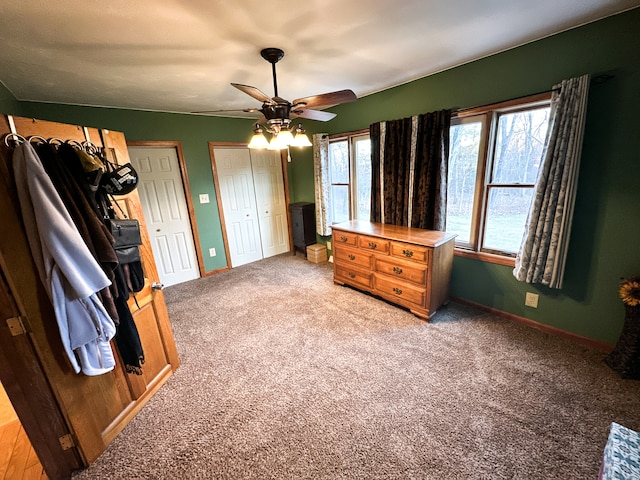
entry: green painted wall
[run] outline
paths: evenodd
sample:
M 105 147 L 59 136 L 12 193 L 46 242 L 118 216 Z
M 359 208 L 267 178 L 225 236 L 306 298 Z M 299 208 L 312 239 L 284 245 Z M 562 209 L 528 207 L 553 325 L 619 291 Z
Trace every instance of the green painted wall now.
M 6 87 L 0 81 L 0 112 L 7 114 L 18 115 L 20 111 L 20 103 Z
M 455 295 L 601 341 L 615 342 L 622 327 L 623 307 L 616 294 L 619 278 L 640 273 L 640 250 L 636 243 L 640 235 L 639 207 L 640 203 L 640 146 L 635 137 L 639 129 L 640 95 L 637 90 L 640 83 L 640 8 L 622 14 L 388 90 L 333 109 L 339 116 L 326 124 L 304 121 L 307 132 L 339 133 L 367 128 L 374 121 L 394 119 L 445 108 L 462 108 L 491 103 L 547 90 L 563 79 L 583 74 L 612 73 L 616 78 L 591 88 L 578 194 L 564 289 L 555 291 L 514 281 L 511 268 L 455 257 L 452 291 Z M 207 141 L 246 142 L 251 121 L 174 114 L 21 102 L 19 106 L 21 115 L 123 131 L 129 140 L 180 140 L 183 145 L 196 211 L 201 246 L 205 252 L 210 246 L 223 251 L 219 214 L 215 204 L 199 205 L 196 199 L 200 193 L 215 195 Z M 292 151 L 288 170 L 291 201 L 313 201 L 313 162 L 310 150 Z M 525 291 L 540 293 L 539 309 L 524 307 Z M 224 255 L 205 259 L 207 271 L 225 267 Z M 0 106 L 4 113 L 15 106 L 15 101 L 0 88 Z

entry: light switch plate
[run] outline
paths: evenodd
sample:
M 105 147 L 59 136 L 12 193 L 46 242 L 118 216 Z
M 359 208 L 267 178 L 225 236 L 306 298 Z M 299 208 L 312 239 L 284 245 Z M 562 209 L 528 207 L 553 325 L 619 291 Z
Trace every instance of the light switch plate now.
M 201 204 L 205 204 L 210 202 L 208 194 L 199 194 L 199 200 Z

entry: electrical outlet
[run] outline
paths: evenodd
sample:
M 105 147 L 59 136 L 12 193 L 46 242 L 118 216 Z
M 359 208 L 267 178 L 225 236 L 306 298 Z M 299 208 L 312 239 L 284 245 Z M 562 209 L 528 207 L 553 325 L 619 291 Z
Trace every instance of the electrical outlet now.
M 528 292 L 527 292 L 525 296 L 525 306 L 530 306 L 528 307 L 536 308 L 538 307 L 538 303 L 539 295 L 534 293 Z
M 199 194 L 199 200 L 201 204 L 205 204 L 210 202 L 208 194 Z
M 216 255 L 216 250 L 215 248 L 211 248 L 210 247 L 209 252 L 210 257 L 215 257 Z
M 331 241 L 328 241 L 326 245 L 327 249 L 328 250 L 332 250 L 332 246 Z

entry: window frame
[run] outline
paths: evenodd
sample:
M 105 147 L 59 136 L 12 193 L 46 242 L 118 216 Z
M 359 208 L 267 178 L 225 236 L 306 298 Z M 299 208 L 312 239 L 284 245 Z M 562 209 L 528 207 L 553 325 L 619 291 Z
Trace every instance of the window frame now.
M 348 214 L 349 220 L 356 220 L 354 216 L 357 212 L 357 200 L 358 196 L 357 185 L 356 161 L 355 156 L 356 151 L 355 146 L 355 142 L 365 137 L 370 140 L 370 134 L 369 129 L 355 131 L 337 134 L 329 135 L 329 144 L 343 141 L 347 142 L 348 159 L 349 165 L 348 171 L 349 175 L 349 184 L 339 183 L 331 183 L 331 187 L 336 186 L 342 186 L 346 185 L 348 188 L 348 197 L 349 210 Z M 331 169 L 331 161 L 329 163 Z M 331 222 L 335 224 L 339 222 Z
M 482 126 L 476 176 L 469 243 L 456 242 L 455 249 L 455 255 L 510 266 L 515 265 L 515 254 L 484 248 L 483 242 L 486 225 L 489 194 L 492 188 L 535 188 L 535 184 L 496 183 L 492 182 L 496 143 L 497 125 L 500 115 L 504 114 L 530 110 L 551 104 L 551 91 L 488 105 L 460 110 L 452 115 L 451 125 L 476 122 L 481 122 Z

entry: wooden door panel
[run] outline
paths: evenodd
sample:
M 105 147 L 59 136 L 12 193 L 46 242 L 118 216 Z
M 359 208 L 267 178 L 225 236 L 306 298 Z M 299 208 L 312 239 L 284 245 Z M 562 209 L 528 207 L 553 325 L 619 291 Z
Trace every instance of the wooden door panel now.
M 144 374 L 140 376 L 126 373 L 116 352 L 117 367 L 108 374 L 92 377 L 75 374 L 65 356 L 52 307 L 32 260 L 22 225 L 19 206 L 11 177 L 11 151 L 0 146 L 2 161 L 0 165 L 0 210 L 3 214 L 3 220 L 0 224 L 0 253 L 6 262 L 6 269 L 17 300 L 23 307 L 25 321 L 29 326 L 34 348 L 60 410 L 77 441 L 78 449 L 85 463 L 90 463 L 100 455 L 107 445 L 125 426 L 180 364 L 162 292 L 152 290 L 151 286 L 158 278 L 137 192 L 133 192 L 125 197 L 120 197 L 131 217 L 141 220 L 143 244 L 140 249 L 146 280 L 144 289 L 137 295 L 140 311 L 132 298 L 129 303 L 135 322 L 139 329 L 148 363 L 142 366 Z M 85 140 L 85 130 L 81 127 L 37 120 L 16 118 L 15 122 L 18 133 L 23 136 L 38 135 L 47 138 Z M 101 146 L 103 140 L 113 159 L 121 163 L 128 163 L 126 143 L 122 133 L 87 129 L 92 143 Z M 7 119 L 3 117 L 0 123 L 0 135 L 8 132 Z M 43 448 L 34 441 L 34 448 Z
M 154 347 L 154 346 L 163 344 L 156 320 L 156 315 L 151 304 L 141 308 L 136 314 L 135 320 L 141 338 L 143 349 L 145 353 L 145 360 L 142 371 L 147 385 L 151 384 L 156 377 L 161 374 L 165 366 L 170 363 L 165 351 Z
M 72 471 L 81 467 L 81 460 L 76 448 L 64 450 L 59 443 L 59 438 L 70 433 L 37 357 L 29 334 L 13 335 L 5 322 L 7 318 L 25 317 L 24 312 L 14 297 L 7 274 L 6 264 L 0 251 L 0 380 L 10 398 L 22 425 L 50 479 L 69 478 Z
M 93 461 L 105 448 L 101 438 L 102 431 L 116 418 L 124 406 L 131 402 L 132 398 L 127 391 L 121 391 L 116 387 L 124 382 L 117 378 L 125 376 L 121 370 L 116 369 L 108 374 L 97 377 L 87 377 L 75 374 L 64 352 L 53 309 L 33 263 L 25 235 L 22 229 L 19 214 L 16 210 L 18 203 L 8 202 L 9 194 L 6 189 L 0 192 L 0 197 L 6 203 L 2 206 L 4 221 L 0 223 L 0 249 L 6 262 L 8 275 L 15 286 L 20 303 L 24 306 L 26 320 L 30 326 L 34 346 L 62 410 L 78 439 L 81 454 L 87 463 Z

